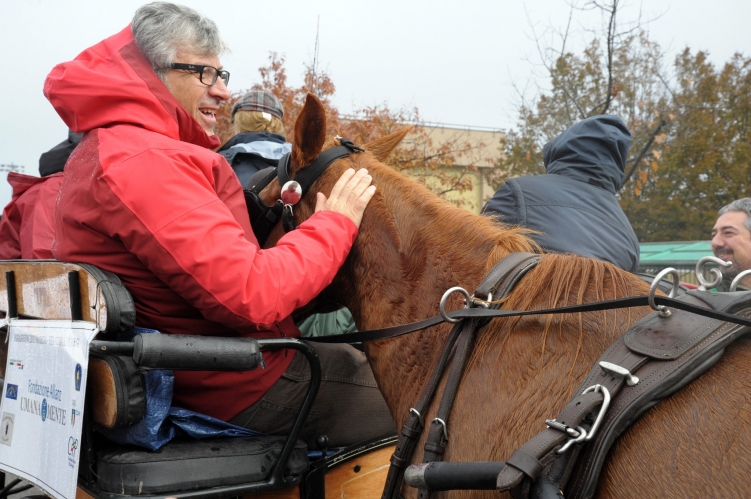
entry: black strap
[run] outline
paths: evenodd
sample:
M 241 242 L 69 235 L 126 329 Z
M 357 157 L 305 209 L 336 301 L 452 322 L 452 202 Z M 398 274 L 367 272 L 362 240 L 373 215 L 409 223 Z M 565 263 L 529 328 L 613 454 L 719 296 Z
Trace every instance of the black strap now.
M 391 459 L 386 481 L 382 495 L 382 499 L 394 499 L 400 491 L 404 475 L 404 470 L 409 464 L 415 446 L 422 432 L 424 425 L 422 415 L 426 413 L 444 371 L 454 345 L 462 330 L 461 324 L 456 324 L 452 330 L 438 361 L 414 408 L 410 412 L 399 436 L 396 447 Z
M 464 319 L 461 324 L 462 331 L 454 353 L 454 357 L 436 416 L 431 423 L 427 439 L 424 448 L 424 455 L 423 462 L 429 462 L 442 461 L 446 446 L 448 442 L 448 431 L 447 426 L 449 417 L 458 388 L 460 384 L 467 361 L 470 355 L 476 334 L 478 330 L 474 320 Z M 419 499 L 428 499 L 432 494 L 428 489 L 420 489 L 418 495 Z
M 309 165 L 299 171 L 295 179 L 300 184 L 303 196 L 308 191 L 312 184 L 326 169 L 330 164 L 336 160 L 347 156 L 354 151 L 349 147 L 342 145 L 327 150 L 323 152 Z M 291 153 L 286 153 L 279 161 L 276 172 L 280 185 L 283 186 L 291 179 L 288 173 L 288 166 Z M 361 150 L 360 148 L 354 148 Z
M 382 497 L 384 499 L 395 499 L 400 490 L 404 475 L 403 471 L 408 466 L 415 446 L 422 432 L 424 424 L 423 418 L 436 391 L 457 338 L 461 338 L 453 354 L 454 358 L 437 417 L 443 421 L 443 425 L 437 427 L 438 421 L 434 420 L 429 437 L 426 447 L 429 456 L 442 455 L 446 444 L 444 431 L 463 372 L 466 363 L 472 348 L 474 336 L 481 326 L 480 321 L 467 319 L 456 324 L 452 330 L 438 362 L 415 407 L 410 411 L 393 455 Z M 487 297 L 488 291 L 504 287 L 505 291 L 497 296 L 502 299 L 511 288 L 503 285 L 509 281 L 516 281 L 538 262 L 540 256 L 528 253 L 512 253 L 500 261 L 488 274 L 477 289 L 484 290 L 483 298 Z M 498 303 L 492 307 L 499 308 Z M 535 262 L 530 264 L 530 258 Z
M 578 313 L 645 306 L 649 305 L 649 299 L 647 295 L 556 308 L 525 311 L 507 310 L 494 310 L 477 308 L 465 309 L 448 312 L 447 316 L 453 319 L 477 318 L 493 318 L 572 313 Z M 378 340 L 398 336 L 428 328 L 443 323 L 444 319 L 438 315 L 431 318 L 408 324 L 366 331 L 338 335 L 307 338 L 304 340 L 325 343 L 355 343 Z M 657 305 L 663 305 L 715 319 L 751 327 L 751 320 L 744 317 L 699 307 L 677 300 L 666 297 L 655 296 L 654 300 Z

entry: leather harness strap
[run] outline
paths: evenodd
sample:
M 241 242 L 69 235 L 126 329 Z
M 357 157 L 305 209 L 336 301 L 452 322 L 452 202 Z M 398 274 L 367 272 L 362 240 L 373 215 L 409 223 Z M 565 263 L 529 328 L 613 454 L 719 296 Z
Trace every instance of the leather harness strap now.
M 442 455 L 446 445 L 445 438 L 447 434 L 446 424 L 453 400 L 463 373 L 464 366 L 471 350 L 472 340 L 477 329 L 475 319 L 465 319 L 454 326 L 437 364 L 415 407 L 411 409 L 398 439 L 395 451 L 390 460 L 390 466 L 382 495 L 382 499 L 395 499 L 399 493 L 403 481 L 404 471 L 409 464 L 416 444 L 424 427 L 423 415 L 427 413 L 428 409 L 458 338 L 462 338 L 454 353 L 454 359 L 437 417 L 443 424 L 433 421 L 426 446 L 426 452 L 434 456 Z M 478 287 L 484 299 L 491 293 L 500 289 L 502 293 L 498 298 L 503 298 L 518 280 L 539 261 L 540 256 L 529 253 L 512 253 L 495 265 Z
M 460 324 L 456 324 L 452 330 L 434 370 L 428 382 L 424 388 L 416 405 L 410 411 L 398 439 L 395 450 L 390 460 L 390 465 L 382 497 L 384 499 L 396 498 L 401 488 L 404 470 L 409 464 L 415 446 L 422 432 L 424 425 L 422 414 L 426 412 L 450 356 L 451 351 L 461 331 Z
M 433 462 L 442 460 L 448 440 L 448 432 L 447 425 L 455 397 L 457 392 L 478 331 L 491 320 L 483 317 L 483 319 L 465 319 L 463 329 L 455 351 L 454 357 L 437 414 L 432 422 L 424 448 L 423 462 Z M 475 291 L 473 297 L 486 301 L 491 301 L 495 298 L 499 300 L 506 297 L 523 275 L 538 263 L 540 256 L 532 253 L 514 253 L 503 259 L 494 266 Z M 419 489 L 418 499 L 427 499 L 433 494 L 427 489 Z M 495 309 L 501 308 L 499 303 L 489 303 L 487 307 Z
M 538 461 L 545 470 L 541 488 L 552 482 L 562 491 L 571 478 L 566 497 L 579 499 L 593 497 L 598 476 L 610 447 L 617 437 L 648 409 L 697 378 L 717 361 L 728 344 L 749 331 L 748 327 L 712 319 L 697 321 L 694 315 L 676 313 L 665 319 L 654 313 L 640 321 L 606 350 L 565 408 L 549 427 L 521 447 L 522 454 Z M 499 473 L 496 484 L 499 491 L 510 490 L 514 498 L 550 497 L 535 491 L 536 481 L 542 470 L 517 456 L 514 452 Z M 751 316 L 751 302 L 748 295 L 717 297 L 704 292 L 690 292 L 678 300 L 695 307 L 712 308 Z M 585 441 L 574 444 L 573 452 L 561 452 L 560 444 L 572 439 L 569 429 L 593 432 L 591 444 Z M 583 422 L 599 407 L 600 427 L 592 427 L 590 422 Z M 613 370 L 612 364 L 627 371 L 629 375 Z M 632 372 L 640 376 L 626 386 Z M 606 390 L 611 404 L 603 404 Z M 605 387 L 594 391 L 589 391 L 593 386 Z M 641 351 L 634 352 L 634 344 Z

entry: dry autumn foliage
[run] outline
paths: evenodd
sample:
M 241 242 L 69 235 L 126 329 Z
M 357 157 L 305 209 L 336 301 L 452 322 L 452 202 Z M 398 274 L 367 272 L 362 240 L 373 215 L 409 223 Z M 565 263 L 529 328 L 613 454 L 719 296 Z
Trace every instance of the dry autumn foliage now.
M 305 66 L 304 83 L 296 88 L 288 83 L 284 57 L 272 52 L 267 66 L 259 68 L 260 81 L 249 90 L 268 90 L 280 99 L 285 111 L 283 121 L 286 131 L 292 130 L 307 94 L 312 93 L 318 97 L 326 110 L 328 133 L 349 138 L 356 144 L 364 144 L 408 125 L 413 125 L 413 129 L 404 141 L 392 154 L 388 161 L 389 165 L 414 178 L 440 196 L 459 206 L 466 204 L 460 197 L 448 195 L 470 191 L 473 187 L 473 179 L 477 169 L 472 152 L 486 145 L 481 143 L 471 143 L 459 134 L 438 144 L 431 136 L 431 130 L 421 119 L 417 108 L 392 110 L 386 105 L 377 105 L 356 110 L 353 116 L 342 116 L 331 100 L 337 88 L 326 73 L 315 73 L 311 67 Z M 219 109 L 217 132 L 224 144 L 233 134 L 230 112 L 232 104 L 248 90 L 233 93 L 232 98 Z
M 604 10 L 606 22 L 602 31 L 588 31 L 594 34 L 581 54 L 550 48 L 550 58 L 544 62 L 550 79 L 550 88 L 542 91 L 533 101 L 520 104 L 517 126 L 507 134 L 502 144 L 505 155 L 498 162 L 496 185 L 513 176 L 543 173 L 542 145 L 579 120 L 597 114 L 614 114 L 620 116 L 630 129 L 633 139 L 624 182 L 619 193 L 620 202 L 640 241 L 680 241 L 708 239 L 719 208 L 736 199 L 747 196 L 747 187 L 751 182 L 751 59 L 737 53 L 723 67 L 715 67 L 703 51 L 693 52 L 687 47 L 668 65 L 660 48 L 638 24 L 619 32 L 615 19 L 619 0 L 607 2 L 590 2 L 585 5 Z

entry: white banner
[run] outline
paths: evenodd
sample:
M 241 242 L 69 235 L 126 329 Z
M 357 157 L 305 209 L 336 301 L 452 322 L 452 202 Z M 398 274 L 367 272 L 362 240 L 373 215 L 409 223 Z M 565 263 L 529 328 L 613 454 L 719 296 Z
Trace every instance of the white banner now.
M 81 439 L 89 344 L 97 333 L 96 324 L 84 322 L 28 320 L 12 320 L 9 333 L 8 361 L 0 411 L 0 468 L 36 485 L 57 499 L 75 499 L 76 486 L 81 446 Z

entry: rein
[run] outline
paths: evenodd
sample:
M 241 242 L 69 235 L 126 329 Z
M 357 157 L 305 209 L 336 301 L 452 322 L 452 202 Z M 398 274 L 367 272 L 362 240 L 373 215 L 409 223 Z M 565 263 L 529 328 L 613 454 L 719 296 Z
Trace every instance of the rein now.
M 571 313 L 577 313 L 648 306 L 651 299 L 658 305 L 671 307 L 706 317 L 736 324 L 751 327 L 751 320 L 744 317 L 699 307 L 668 297 L 654 296 L 650 294 L 605 301 L 556 308 L 524 311 L 514 310 L 492 310 L 480 308 L 470 308 L 453 311 L 446 314 L 448 318 L 460 320 L 465 319 L 491 319 L 507 317 L 514 317 Z M 331 336 L 327 336 L 306 338 L 305 341 L 325 343 L 354 343 L 372 341 L 395 337 L 418 331 L 447 322 L 446 318 L 440 315 L 428 319 L 403 325 Z

